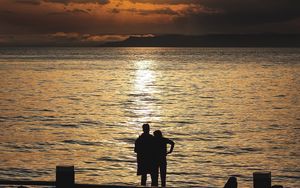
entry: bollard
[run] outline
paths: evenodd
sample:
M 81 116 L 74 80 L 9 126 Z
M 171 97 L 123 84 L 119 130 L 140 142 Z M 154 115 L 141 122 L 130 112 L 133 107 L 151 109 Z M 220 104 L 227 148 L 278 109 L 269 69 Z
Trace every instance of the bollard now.
M 271 188 L 271 172 L 254 172 L 253 175 L 253 182 L 254 188 Z
M 238 187 L 237 178 L 233 176 L 231 176 L 228 180 L 224 186 L 224 188 L 237 188 Z
M 56 169 L 56 188 L 73 188 L 75 184 L 75 179 L 74 166 L 57 166 Z

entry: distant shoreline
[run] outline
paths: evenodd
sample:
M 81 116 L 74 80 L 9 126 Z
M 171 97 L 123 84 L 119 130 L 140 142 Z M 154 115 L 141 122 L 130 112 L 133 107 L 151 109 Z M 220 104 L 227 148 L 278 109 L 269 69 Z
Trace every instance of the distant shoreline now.
M 124 40 L 111 42 L 87 44 L 87 43 L 80 44 L 64 43 L 60 43 L 52 44 L 54 43 L 32 44 L 0 44 L 0 48 L 37 47 L 78 47 L 101 47 L 119 47 L 117 48 L 126 47 L 151 47 L 188 48 L 232 48 L 300 48 L 300 34 L 289 34 L 267 33 L 260 34 L 219 34 L 197 35 L 176 35 L 174 34 L 145 37 L 132 36 Z
M 214 35 L 200 35 L 196 36 L 180 35 L 163 35 L 151 37 L 130 37 L 126 40 L 115 42 L 108 42 L 98 46 L 101 47 L 295 47 L 300 48 L 300 34 L 237 34 L 228 35 L 218 34 Z

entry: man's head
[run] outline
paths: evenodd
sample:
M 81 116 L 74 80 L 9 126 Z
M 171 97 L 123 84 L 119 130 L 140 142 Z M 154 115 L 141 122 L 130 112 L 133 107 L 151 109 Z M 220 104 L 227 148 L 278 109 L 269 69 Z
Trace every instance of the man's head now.
M 143 132 L 145 133 L 149 133 L 150 132 L 150 128 L 149 124 L 143 124 Z

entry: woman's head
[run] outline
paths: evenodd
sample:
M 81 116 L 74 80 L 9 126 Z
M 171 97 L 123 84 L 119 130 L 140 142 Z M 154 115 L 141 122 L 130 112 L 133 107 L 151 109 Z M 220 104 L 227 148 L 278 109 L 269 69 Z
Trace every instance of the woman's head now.
M 155 137 L 163 137 L 162 132 L 159 130 L 155 130 L 157 131 L 153 131 L 155 132 L 153 133 Z

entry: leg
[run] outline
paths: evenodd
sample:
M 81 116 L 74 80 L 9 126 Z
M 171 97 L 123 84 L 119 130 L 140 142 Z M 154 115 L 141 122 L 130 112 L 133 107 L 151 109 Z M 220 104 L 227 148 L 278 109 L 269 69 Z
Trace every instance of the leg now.
M 160 171 L 161 181 L 161 185 L 162 187 L 166 187 L 166 178 L 167 168 L 167 164 L 166 163 L 162 163 L 160 166 Z
M 141 177 L 141 184 L 142 186 L 146 186 L 147 176 L 147 174 L 142 174 Z
M 158 186 L 158 167 L 154 169 L 151 174 L 151 186 Z

